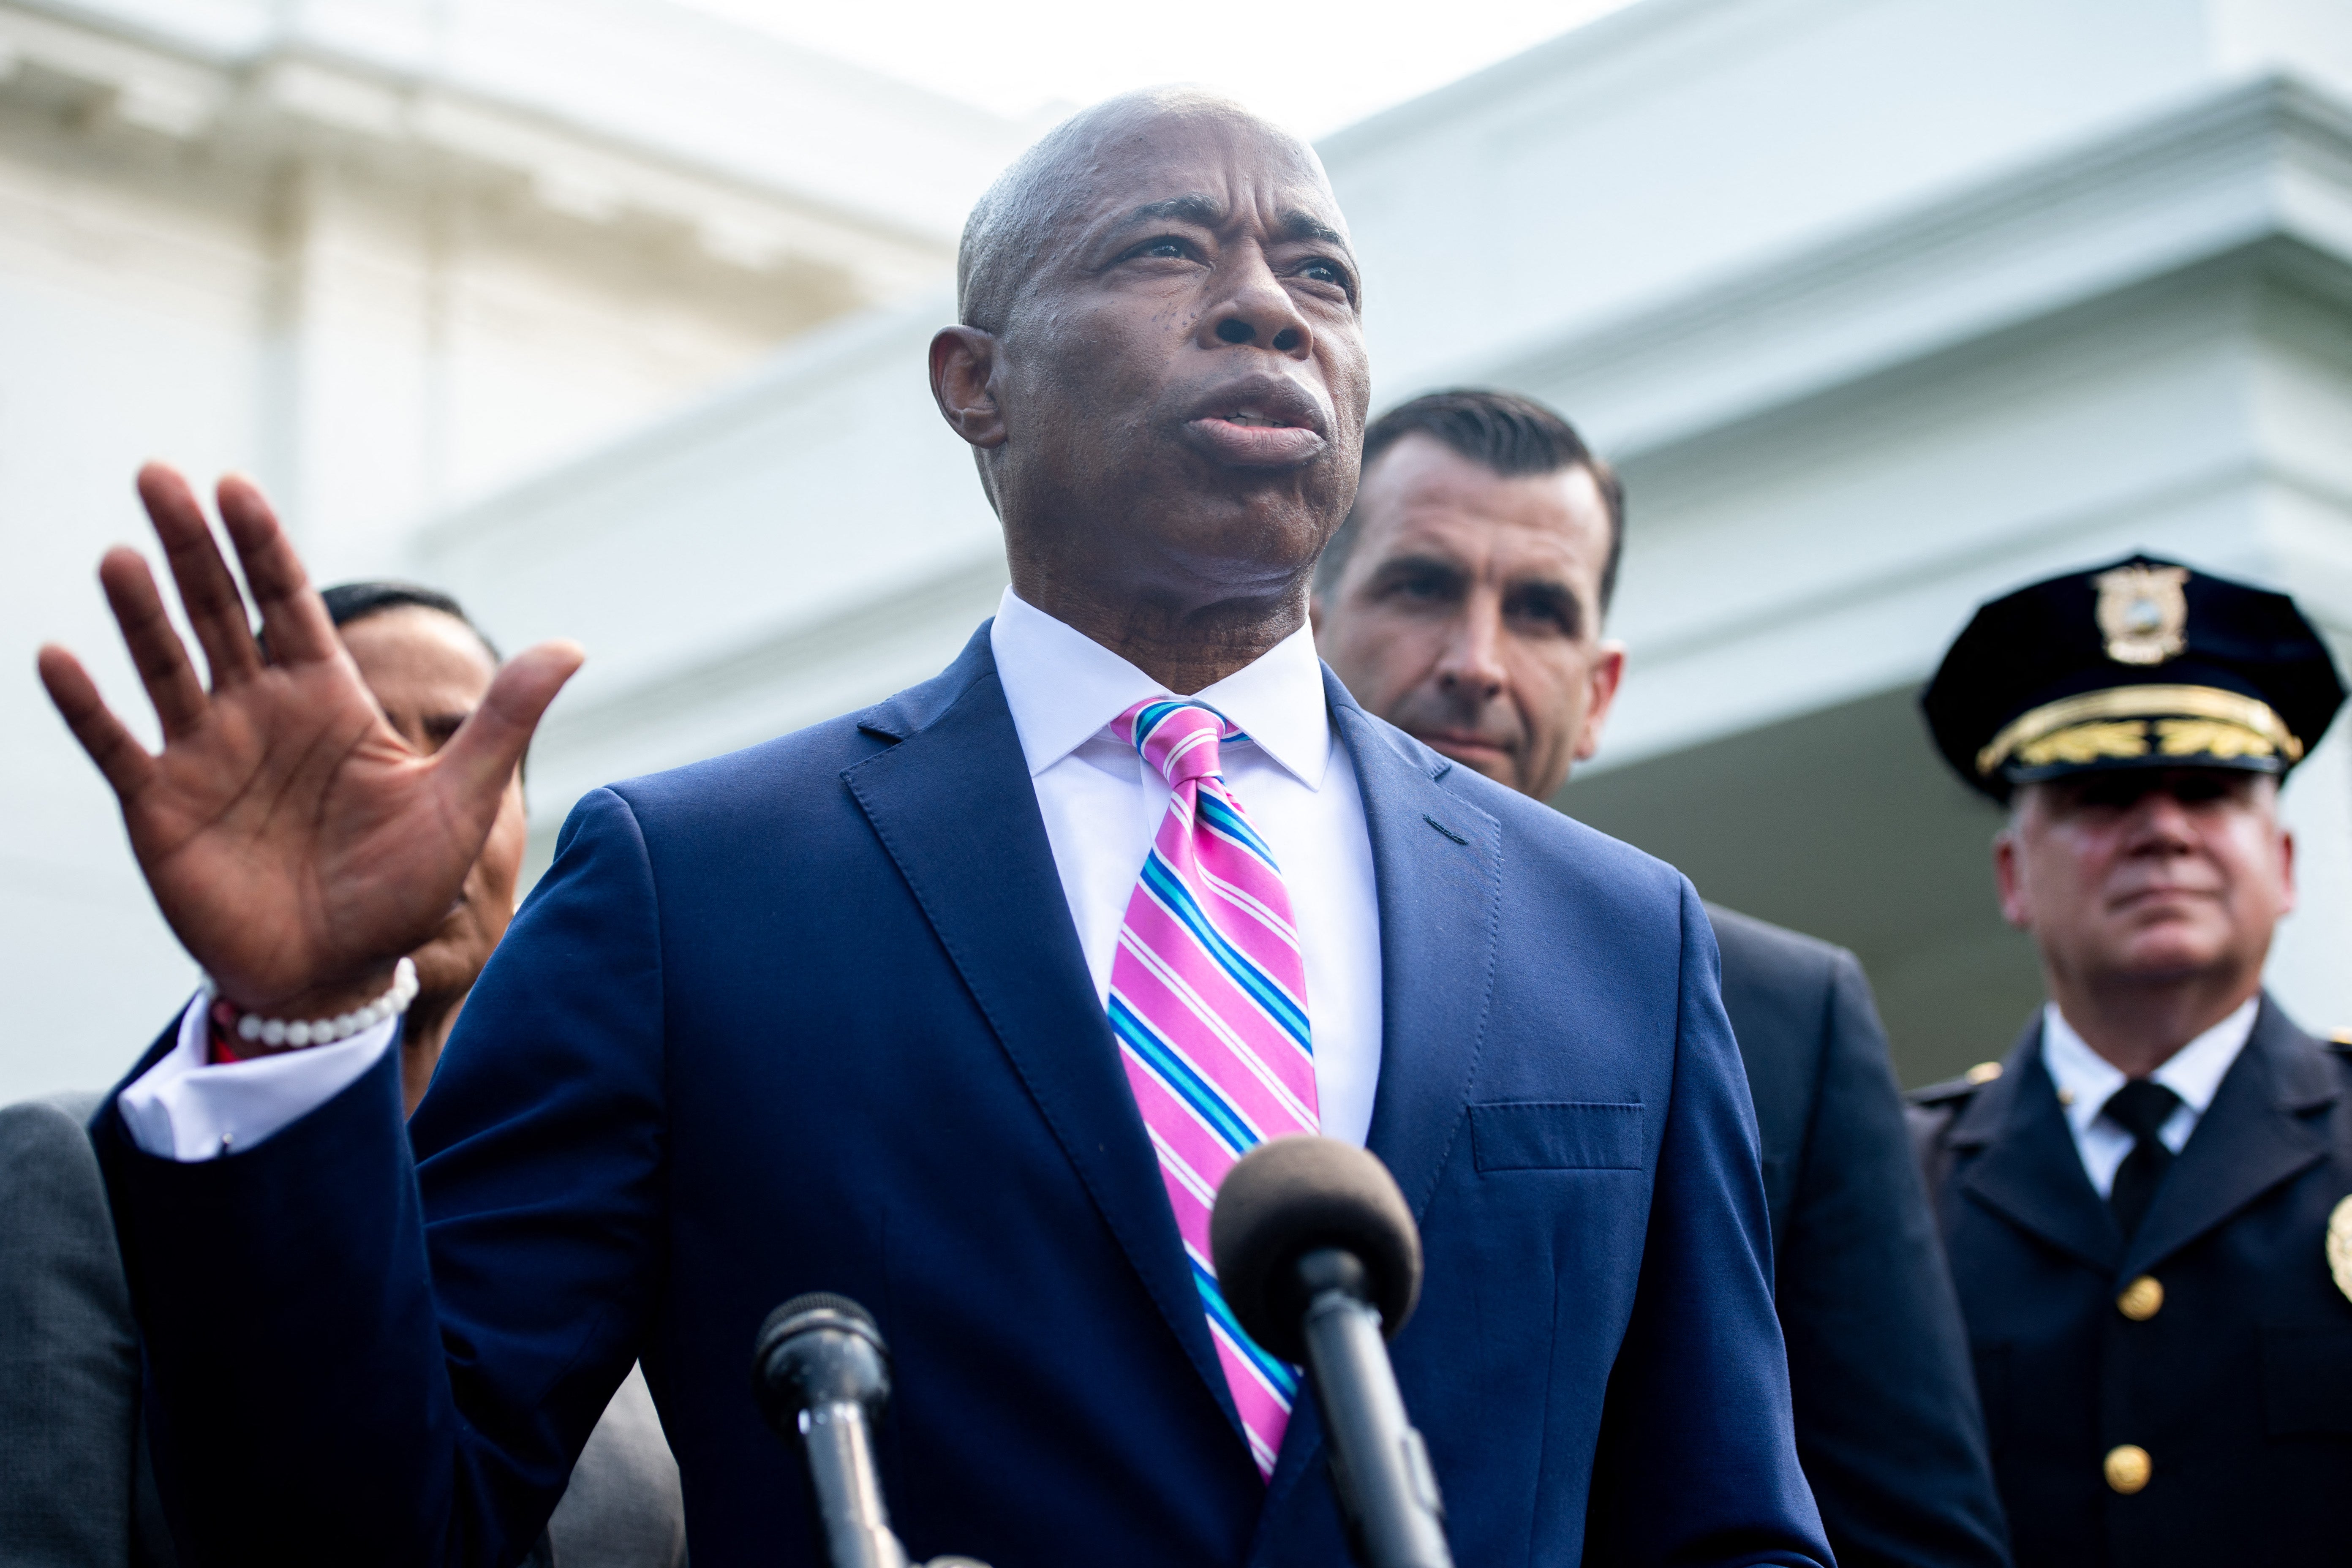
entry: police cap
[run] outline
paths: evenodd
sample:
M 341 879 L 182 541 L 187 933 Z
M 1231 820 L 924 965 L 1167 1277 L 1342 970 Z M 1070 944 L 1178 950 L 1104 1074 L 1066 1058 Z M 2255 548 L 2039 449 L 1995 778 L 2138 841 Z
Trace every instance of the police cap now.
M 2016 785 L 2083 771 L 2141 767 L 2218 767 L 2284 774 L 2318 742 L 2346 696 L 2326 646 L 2288 596 L 2137 554 L 2106 566 L 2038 582 L 1982 605 L 1952 646 L 1922 698 L 1922 708 L 1941 753 L 1969 784 L 2004 802 Z

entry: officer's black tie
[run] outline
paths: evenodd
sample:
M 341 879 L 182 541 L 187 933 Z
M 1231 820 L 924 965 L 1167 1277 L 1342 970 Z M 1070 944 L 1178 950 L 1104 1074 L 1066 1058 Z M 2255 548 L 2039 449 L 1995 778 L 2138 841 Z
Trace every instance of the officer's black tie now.
M 2135 1144 L 2117 1170 L 2109 1195 L 2109 1206 L 2127 1241 L 2136 1232 L 2174 1155 L 2157 1134 L 2182 1101 L 2172 1089 L 2147 1079 L 2126 1081 L 2103 1106 L 2101 1114 L 2135 1136 Z

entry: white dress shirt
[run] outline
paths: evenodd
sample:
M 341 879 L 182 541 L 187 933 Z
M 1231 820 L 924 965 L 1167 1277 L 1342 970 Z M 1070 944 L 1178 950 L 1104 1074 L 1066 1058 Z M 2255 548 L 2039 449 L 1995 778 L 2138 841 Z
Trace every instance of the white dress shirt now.
M 1368 827 L 1351 763 L 1330 726 L 1312 633 L 1304 627 L 1250 666 L 1196 694 L 1250 736 L 1221 748 L 1225 781 L 1277 858 L 1300 932 L 1322 1132 L 1360 1145 L 1366 1141 L 1380 1064 L 1381 1012 L 1379 919 Z M 1124 910 L 1171 793 L 1162 777 L 1108 729 L 1120 711 L 1166 689 L 1127 661 L 1007 591 L 992 631 L 992 646 L 1068 905 L 1099 1001 L 1105 999 Z M 337 1095 L 373 1066 L 394 1037 L 391 1021 L 344 1041 L 236 1063 L 209 1065 L 205 998 L 199 994 L 184 1015 L 176 1047 L 122 1093 L 120 1105 L 133 1141 L 148 1153 L 189 1162 L 248 1148 Z
M 1253 664 L 1194 694 L 1249 737 L 1220 747 L 1226 785 L 1276 855 L 1300 937 L 1322 1133 L 1360 1145 L 1368 1133 L 1381 1058 L 1381 1013 L 1379 914 L 1367 824 L 1352 763 L 1331 726 L 1312 633 L 1305 626 Z M 1119 712 L 1167 689 L 1121 658 L 1022 600 L 1007 588 L 992 629 L 992 646 L 1065 892 L 1099 1002 L 1107 999 L 1118 930 L 1171 793 L 1163 777 L 1108 729 Z
M 2054 1003 L 2045 1003 L 2042 1036 L 2043 1064 L 2056 1087 L 2079 1155 L 2091 1183 L 2103 1199 L 2109 1195 L 2118 1168 L 2135 1143 L 2133 1135 L 2100 1114 L 2110 1097 L 2126 1081 L 2125 1073 L 2093 1050 L 2066 1021 Z M 2259 997 L 2251 999 L 2174 1054 L 2150 1076 L 2179 1097 L 2181 1103 L 2157 1131 L 2159 1141 L 2176 1155 L 2182 1150 L 2251 1034 L 2259 1005 Z

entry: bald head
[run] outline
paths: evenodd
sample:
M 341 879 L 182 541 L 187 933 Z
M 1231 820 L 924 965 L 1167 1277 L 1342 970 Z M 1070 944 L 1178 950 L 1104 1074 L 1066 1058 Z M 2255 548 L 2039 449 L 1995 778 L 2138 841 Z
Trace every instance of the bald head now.
M 962 233 L 958 259 L 958 319 L 966 325 L 999 333 L 1057 234 L 1083 215 L 1104 184 L 1122 179 L 1121 160 L 1142 144 L 1186 125 L 1213 126 L 1244 134 L 1312 181 L 1328 201 L 1329 186 L 1313 148 L 1230 99 L 1195 89 L 1167 87 L 1129 91 L 1087 109 L 1055 126 L 1004 170 L 971 211 Z
M 1353 497 L 1368 387 L 1357 268 L 1329 184 L 1310 148 L 1225 100 L 1173 89 L 1128 95 L 1085 112 L 1051 132 L 997 182 L 967 224 L 960 265 L 961 324 L 940 331 L 931 344 L 932 385 L 943 416 L 974 448 L 983 486 L 1003 523 L 1015 592 L 1185 692 L 1244 662 L 1303 622 L 1311 564 Z

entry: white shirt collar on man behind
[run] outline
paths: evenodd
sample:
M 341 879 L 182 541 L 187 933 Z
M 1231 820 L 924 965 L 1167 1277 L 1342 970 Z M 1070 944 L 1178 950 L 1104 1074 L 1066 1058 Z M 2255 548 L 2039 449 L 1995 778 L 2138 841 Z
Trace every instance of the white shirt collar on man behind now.
M 2045 1003 L 2042 1037 L 2043 1061 L 2060 1094 L 2069 1123 L 2078 1139 L 2090 1130 L 2107 1100 L 2126 1080 L 2126 1075 L 2088 1046 L 2053 1003 Z M 2256 995 L 2192 1039 L 2150 1076 L 2178 1095 L 2193 1118 L 2201 1117 L 2250 1037 L 2261 1003 Z

